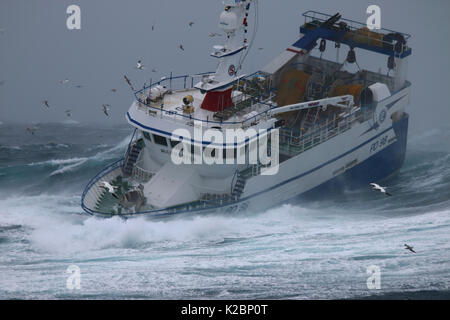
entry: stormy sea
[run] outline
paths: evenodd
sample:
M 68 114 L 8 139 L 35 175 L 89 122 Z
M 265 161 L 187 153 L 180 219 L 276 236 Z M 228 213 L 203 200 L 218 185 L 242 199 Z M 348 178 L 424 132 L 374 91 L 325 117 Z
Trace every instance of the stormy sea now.
M 303 200 L 269 209 L 263 212 L 241 213 L 232 215 L 180 216 L 155 222 L 144 217 L 125 220 L 118 218 L 102 219 L 85 215 L 80 206 L 81 195 L 87 182 L 106 165 L 123 156 L 132 133 L 130 126 L 103 127 L 68 122 L 35 125 L 37 130 L 32 132 L 24 125 L 0 123 L 0 299 L 450 299 L 450 128 L 435 129 L 409 138 L 405 163 L 399 172 L 382 182 L 394 196 L 388 197 L 367 188 L 327 195 L 320 199 Z M 379 269 L 379 289 L 367 286 L 371 265 Z M 68 286 L 73 266 L 79 269 L 79 286 Z M 404 249 L 404 243 L 413 246 L 416 254 Z

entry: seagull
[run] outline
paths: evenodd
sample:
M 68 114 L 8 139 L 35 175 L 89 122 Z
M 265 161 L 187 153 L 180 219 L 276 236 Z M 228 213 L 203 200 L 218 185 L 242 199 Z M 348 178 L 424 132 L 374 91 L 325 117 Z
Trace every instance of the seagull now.
M 188 23 L 189 27 L 193 27 L 191 26 L 194 25 L 194 21 L 193 23 L 192 21 Z
M 69 82 L 69 79 L 65 78 L 67 79 L 61 80 L 58 82 L 61 84 L 65 84 Z
M 404 244 L 406 250 L 408 250 L 414 253 L 416 253 L 413 249 L 413 247 L 406 244 Z
M 182 44 L 180 44 L 179 47 L 183 52 L 185 50 Z
M 26 130 L 28 132 L 32 134 L 32 135 L 36 134 L 34 133 L 39 129 L 35 127 L 31 128 L 27 127 Z
M 110 90 L 113 92 L 116 92 L 118 90 L 114 88 Z
M 119 199 L 117 195 L 116 196 L 115 191 L 118 187 L 117 186 L 113 186 L 109 183 L 105 181 L 102 181 L 100 187 L 101 188 L 105 190 L 111 194 L 111 195 L 117 199 Z
M 257 49 L 259 50 L 263 50 L 265 48 L 261 47 L 259 48 Z
M 209 37 L 222 36 L 222 34 L 213 32 L 212 31 L 209 35 Z
M 134 88 L 132 84 L 131 83 L 130 79 L 125 75 L 124 76 L 124 77 L 127 83 L 131 88 L 134 92 Z
M 47 108 L 50 108 L 48 101 L 49 100 L 44 100 L 43 103 Z
M 372 190 L 377 190 L 381 192 L 382 193 L 383 193 L 388 196 L 392 196 L 392 194 L 388 193 L 385 189 L 385 187 L 382 187 L 375 183 L 371 183 L 368 185 L 372 186 Z
M 71 117 L 71 109 L 66 110 L 65 112 L 67 116 L 67 117 Z
M 103 111 L 106 116 L 109 116 L 108 112 L 109 110 L 110 105 L 108 104 L 103 104 L 102 107 L 103 107 Z
M 136 69 L 141 70 L 145 69 L 144 68 L 143 64 L 142 64 L 141 60 L 138 60 L 137 64 L 136 65 Z

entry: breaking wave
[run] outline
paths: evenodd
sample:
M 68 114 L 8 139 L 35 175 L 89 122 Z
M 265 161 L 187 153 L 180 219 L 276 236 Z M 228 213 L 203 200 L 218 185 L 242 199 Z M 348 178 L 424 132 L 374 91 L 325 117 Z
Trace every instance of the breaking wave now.
M 130 139 L 130 131 L 124 133 L 116 143 L 92 139 L 102 134 L 91 128 L 85 142 L 68 139 L 50 144 L 44 140 L 30 145 L 29 136 L 8 146 L 0 141 L 3 152 L 15 157 L 13 162 L 6 157 L 0 159 L 0 272 L 9 276 L 0 278 L 0 298 L 82 298 L 86 297 L 131 298 L 214 298 L 218 299 L 347 298 L 389 294 L 400 292 L 404 295 L 419 293 L 422 298 L 429 292 L 449 293 L 450 277 L 448 269 L 450 262 L 450 153 L 433 144 L 427 149 L 427 143 L 448 132 L 436 131 L 428 136 L 410 139 L 405 164 L 398 174 L 383 182 L 394 196 L 388 199 L 368 189 L 349 191 L 324 199 L 285 205 L 258 213 L 233 215 L 183 216 L 157 221 L 148 220 L 144 217 L 126 220 L 118 218 L 100 219 L 84 215 L 80 207 L 81 194 L 87 181 L 106 165 L 123 155 Z M 65 289 L 65 271 L 69 264 L 77 264 L 81 269 L 83 290 L 76 294 Z M 382 289 L 376 293 L 366 288 L 366 267 L 374 264 L 382 269 Z M 403 247 L 404 243 L 413 244 L 418 254 L 408 254 Z

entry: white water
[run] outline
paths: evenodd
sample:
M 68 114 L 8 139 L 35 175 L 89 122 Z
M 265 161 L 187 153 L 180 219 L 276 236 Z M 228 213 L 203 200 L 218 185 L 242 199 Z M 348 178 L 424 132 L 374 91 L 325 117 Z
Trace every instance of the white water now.
M 82 188 L 71 185 L 73 174 L 84 176 L 83 184 L 89 180 L 91 173 L 85 174 L 88 164 L 100 167 L 121 155 L 128 142 L 129 137 L 118 145 L 104 150 L 106 145 L 98 144 L 102 150 L 93 155 L 78 154 L 37 161 L 31 159 L 24 167 L 44 170 L 55 186 L 49 192 L 42 183 L 32 194 L 4 191 L 0 198 L 0 298 L 211 298 L 251 298 L 347 298 L 380 294 L 421 292 L 424 299 L 429 291 L 436 291 L 448 296 L 450 285 L 450 188 L 449 154 L 422 152 L 426 144 L 419 140 L 415 142 L 399 175 L 388 181 L 394 197 L 388 198 L 368 190 L 351 191 L 324 201 L 287 205 L 254 214 L 198 216 L 182 216 L 160 221 L 150 221 L 142 217 L 130 220 L 93 218 L 82 214 L 80 203 Z M 67 267 L 74 263 L 81 268 L 81 290 L 66 289 Z M 372 264 L 381 268 L 381 290 L 369 290 L 366 285 L 367 269 Z M 413 245 L 418 253 L 414 254 L 403 249 L 404 242 Z M 9 176 L 5 167 L 3 174 Z

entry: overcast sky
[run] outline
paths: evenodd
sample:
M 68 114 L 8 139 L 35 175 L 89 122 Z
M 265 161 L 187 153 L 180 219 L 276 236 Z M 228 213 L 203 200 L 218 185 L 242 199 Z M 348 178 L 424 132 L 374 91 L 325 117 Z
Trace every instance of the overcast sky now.
M 175 74 L 185 74 L 215 70 L 216 62 L 209 54 L 213 45 L 223 42 L 218 38 L 207 37 L 210 32 L 218 32 L 218 16 L 223 9 L 222 0 L 0 0 L 0 28 L 5 30 L 0 35 L 0 81 L 6 81 L 0 88 L 0 121 L 32 122 L 63 121 L 66 117 L 64 110 L 73 109 L 72 119 L 82 122 L 125 123 L 125 113 L 132 102 L 133 96 L 123 79 L 125 73 L 138 88 L 151 78 L 156 79 L 171 72 Z M 365 22 L 367 18 L 366 9 L 371 3 L 381 6 L 381 22 L 383 27 L 412 34 L 409 44 L 414 50 L 409 62 L 409 79 L 412 83 L 411 110 L 411 131 L 420 132 L 434 126 L 448 125 L 450 120 L 450 105 L 447 96 L 450 86 L 450 46 L 449 42 L 450 20 L 450 1 L 442 0 L 425 1 L 397 0 L 300 0 L 259 0 L 260 6 L 259 28 L 255 44 L 248 56 L 244 72 L 256 71 L 298 39 L 300 25 L 304 22 L 300 14 L 307 10 L 321 11 L 332 14 L 339 12 L 346 18 Z M 66 9 L 71 3 L 81 6 L 81 30 L 67 30 L 66 25 Z M 100 108 L 103 103 L 111 104 L 111 118 L 106 118 Z M 134 69 L 137 59 L 141 59 L 148 69 L 141 71 Z M 50 109 L 46 109 L 41 105 L 44 99 L 49 99 Z M 66 78 L 71 80 L 64 86 L 58 82 Z M 181 42 L 185 48 L 184 52 L 177 48 Z M 187 26 L 189 21 L 195 22 L 191 29 Z M 111 88 L 117 88 L 117 93 L 110 92 Z M 151 68 L 156 68 L 158 72 L 152 73 Z M 154 23 L 155 31 L 150 31 Z

